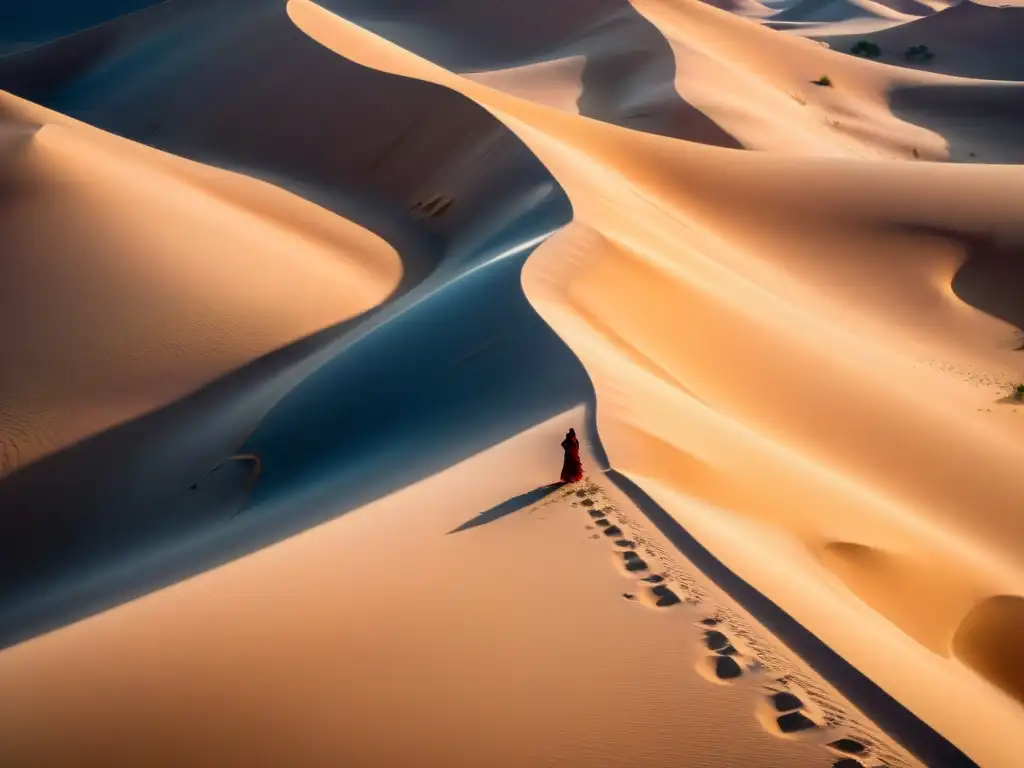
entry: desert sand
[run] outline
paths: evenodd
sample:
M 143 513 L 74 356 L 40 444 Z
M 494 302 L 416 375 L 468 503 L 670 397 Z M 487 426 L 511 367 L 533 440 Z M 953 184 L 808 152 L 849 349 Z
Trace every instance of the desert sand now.
M 886 55 L 869 61 L 761 22 L 764 12 L 683 0 L 547 4 L 368 2 L 170 1 L 0 58 L 4 160 L 4 371 L 0 432 L 5 448 L 0 616 L 0 763 L 16 765 L 367 765 L 1017 766 L 1024 746 L 1024 563 L 1021 475 L 1024 405 L 1013 398 L 1024 343 L 1021 88 L 1009 53 L 1017 9 L 856 4 L 893 25 L 876 35 Z M 584 483 L 559 487 L 560 437 L 572 425 L 586 440 Z M 887 50 L 929 28 L 941 66 L 912 66 Z M 792 5 L 793 21 L 857 21 L 851 4 L 820 17 Z M 959 37 L 955 14 L 983 20 Z

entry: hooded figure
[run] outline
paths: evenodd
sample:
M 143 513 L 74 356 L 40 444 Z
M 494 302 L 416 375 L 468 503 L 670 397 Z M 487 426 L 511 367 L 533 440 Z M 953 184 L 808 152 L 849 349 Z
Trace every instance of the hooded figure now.
M 579 453 L 580 445 L 574 429 L 570 428 L 561 444 L 564 450 L 564 458 L 561 476 L 562 483 L 572 483 L 580 481 L 583 476 L 583 469 Z

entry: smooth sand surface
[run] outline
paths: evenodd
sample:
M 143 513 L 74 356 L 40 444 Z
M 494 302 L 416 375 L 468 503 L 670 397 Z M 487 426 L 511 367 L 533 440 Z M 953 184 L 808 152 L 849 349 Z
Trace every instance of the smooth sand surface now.
M 249 178 L 204 167 L 127 142 L 6 95 L 0 105 L 5 190 L 0 362 L 5 371 L 3 404 L 0 408 L 0 475 L 8 473 L 91 434 L 176 400 L 220 375 L 271 350 L 364 311 L 383 300 L 396 287 L 403 271 L 396 251 L 376 235 L 305 200 Z M 144 249 L 145 261 L 133 256 Z
M 770 644 L 742 610 L 693 571 L 612 486 L 592 486 L 592 492 L 546 488 L 566 425 L 581 423 L 581 410 L 564 414 L 424 481 L 258 554 L 13 649 L 0 656 L 1 759 L 11 765 L 322 765 L 385 766 L 412 765 L 663 765 L 670 758 L 696 765 L 731 764 L 754 757 L 763 766 L 829 766 L 839 755 L 825 744 L 851 738 L 891 766 L 915 764 L 875 730 L 860 723 L 835 691 L 817 685 L 797 659 Z M 801 715 L 821 727 L 786 735 L 776 721 Z M 775 676 L 787 673 L 787 685 L 773 688 L 759 666 L 760 658 L 773 659 Z M 797 704 L 777 710 L 771 696 L 787 692 Z M 622 536 L 608 537 L 597 521 L 612 520 Z M 541 490 L 502 505 L 527 487 Z M 627 537 L 633 549 L 614 543 Z M 662 573 L 659 583 L 642 580 Z
M 22 765 L 971 765 L 1013 767 L 1022 753 L 1022 410 L 1009 394 L 1019 379 L 1024 196 L 1021 168 L 996 163 L 1014 159 L 1015 83 L 993 83 L 865 61 L 694 0 L 608 2 L 536 19 L 537 36 L 497 5 L 268 1 L 238 35 L 261 55 L 321 62 L 299 40 L 375 78 L 384 104 L 412 97 L 409 83 L 491 115 L 449 114 L 488 128 L 436 153 L 453 159 L 465 180 L 488 165 L 475 140 L 504 143 L 507 171 L 494 177 L 521 191 L 496 208 L 494 186 L 403 197 L 403 166 L 396 160 L 385 183 L 373 170 L 327 172 L 315 161 L 330 145 L 320 91 L 289 103 L 321 131 L 306 153 L 274 152 L 294 113 L 279 113 L 255 139 L 235 142 L 225 120 L 235 111 L 247 126 L 265 99 L 293 97 L 299 88 L 239 86 L 239 99 L 202 102 L 215 111 L 166 110 L 152 135 L 162 80 L 137 71 L 121 45 L 144 28 L 150 45 L 177 39 L 168 29 L 207 29 L 205 44 L 182 48 L 176 76 L 155 68 L 183 94 L 198 71 L 223 88 L 232 48 L 215 42 L 214 26 L 175 27 L 180 19 L 229 19 L 234 0 L 192 18 L 188 5 L 162 7 L 0 63 L 0 82 L 59 110 L 145 142 L 296 189 L 365 184 L 390 217 L 405 203 L 420 232 L 446 243 L 438 268 L 303 369 L 233 450 L 260 461 L 237 525 L 200 529 L 236 555 L 252 554 L 0 652 L 1 762 Z M 225 292 L 215 308 L 234 318 L 231 237 L 255 238 L 274 265 L 274 246 L 310 256 L 327 273 L 377 275 L 338 320 L 382 302 L 397 289 L 403 268 L 384 235 L 266 184 L 130 143 L 5 95 L 5 150 L 30 240 L 22 252 L 67 253 L 50 223 L 78 203 L 100 245 L 95 273 L 138 290 L 140 264 Z M 808 648 L 762 614 L 727 597 L 675 540 L 651 528 L 656 516 L 595 472 L 610 463 L 723 568 L 819 638 L 816 670 L 785 646 Z M 593 450 L 583 458 L 594 483 L 574 497 L 552 488 L 562 432 L 576 425 Z M 298 236 L 281 210 L 324 212 L 314 241 Z M 63 268 L 37 278 L 39 295 L 76 298 Z M 198 320 L 183 355 L 208 356 L 218 338 Z M 482 205 L 458 225 L 431 217 L 450 200 Z M 247 190 L 230 197 L 219 185 L 179 227 L 201 179 Z M 48 329 L 62 316 L 43 302 L 14 320 Z M 139 247 L 160 254 L 177 245 L 200 265 L 170 255 L 143 263 L 124 255 Z M 174 538 L 190 575 L 211 565 Z M 142 386 L 146 409 L 183 393 Z M 307 294 L 273 293 L 288 308 L 312 312 Z M 111 60 L 122 61 L 125 89 L 105 90 Z M 106 353 L 117 373 L 144 343 Z M 116 413 L 79 429 L 85 435 L 132 416 Z M 110 382 L 97 391 L 121 409 L 128 400 Z M 157 313 L 159 291 L 144 293 L 145 309 Z M 29 393 L 6 399 L 31 414 Z
M 1020 591 L 1017 475 L 1021 425 L 1012 408 L 994 407 L 1014 378 L 1019 334 L 1011 318 L 991 315 L 1000 265 L 1015 258 L 1022 234 L 1013 209 L 1024 180 L 1017 169 L 741 155 L 672 142 L 579 119 L 468 83 L 305 3 L 291 4 L 298 24 L 338 51 L 366 44 L 364 63 L 433 79 L 459 89 L 495 110 L 537 153 L 571 194 L 575 223 L 539 249 L 524 275 L 528 296 L 583 360 L 596 384 L 602 440 L 614 465 L 634 476 L 705 542 L 843 653 L 982 764 L 1013 764 L 1019 707 L 952 653 L 951 640 L 973 604 L 988 596 Z M 786 532 L 766 551 L 759 533 L 766 524 Z M 878 578 L 879 561 L 891 579 Z

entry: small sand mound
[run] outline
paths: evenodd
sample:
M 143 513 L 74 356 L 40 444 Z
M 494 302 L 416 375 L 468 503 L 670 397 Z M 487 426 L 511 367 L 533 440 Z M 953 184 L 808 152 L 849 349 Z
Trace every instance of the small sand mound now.
M 962 621 L 954 638 L 953 651 L 958 658 L 992 683 L 1024 704 L 1024 597 L 1003 595 L 989 598 L 977 605 Z

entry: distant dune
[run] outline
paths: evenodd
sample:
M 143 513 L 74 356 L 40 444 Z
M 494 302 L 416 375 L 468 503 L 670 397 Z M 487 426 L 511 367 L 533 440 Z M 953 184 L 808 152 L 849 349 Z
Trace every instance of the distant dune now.
M 1020 53 L 1020 45 L 1024 35 L 1024 7 L 986 5 L 967 0 L 930 16 L 881 31 L 870 36 L 882 49 L 881 61 L 956 76 L 997 80 L 1024 80 L 1024 58 Z M 926 45 L 935 57 L 927 63 L 917 63 L 904 59 L 906 49 L 918 45 Z M 846 52 L 857 40 L 852 36 L 831 36 L 820 38 L 836 49 Z
M 917 0 L 895 0 L 891 2 L 875 2 L 875 0 L 798 0 L 800 1 L 771 16 L 770 22 L 837 22 L 867 18 L 909 21 L 911 16 L 923 16 L 933 12 L 932 8 Z

